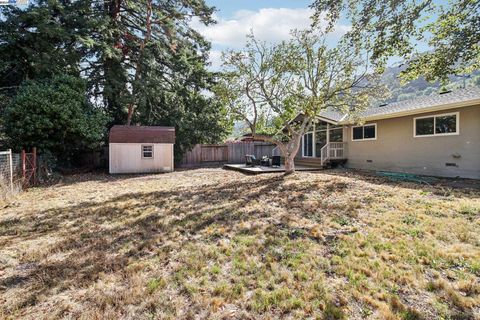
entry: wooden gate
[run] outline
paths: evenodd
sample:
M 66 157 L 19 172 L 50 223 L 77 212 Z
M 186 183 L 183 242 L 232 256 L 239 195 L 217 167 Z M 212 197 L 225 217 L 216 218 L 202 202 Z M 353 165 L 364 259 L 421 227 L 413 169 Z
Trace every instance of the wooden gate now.
M 23 188 L 27 188 L 36 184 L 37 180 L 37 156 L 36 149 L 34 146 L 31 153 L 27 153 L 24 149 L 21 153 L 22 168 Z

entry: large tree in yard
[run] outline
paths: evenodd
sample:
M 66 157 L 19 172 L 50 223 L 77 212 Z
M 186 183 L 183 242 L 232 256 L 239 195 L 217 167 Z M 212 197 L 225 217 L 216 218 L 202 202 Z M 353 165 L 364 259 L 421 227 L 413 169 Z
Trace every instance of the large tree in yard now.
M 163 108 L 161 104 L 169 101 L 153 98 L 157 96 L 201 96 L 202 90 L 207 90 L 212 76 L 206 69 L 210 44 L 189 25 L 193 17 L 206 25 L 215 22 L 212 18 L 213 8 L 208 6 L 201 0 L 173 0 L 169 1 L 149 0 L 128 0 L 102 1 L 98 2 L 89 0 L 103 16 L 106 30 L 92 31 L 92 52 L 96 58 L 87 61 L 91 66 L 90 79 L 94 79 L 107 107 L 117 122 L 124 122 L 128 125 L 141 122 L 146 116 L 141 112 L 149 112 L 150 119 L 156 114 L 151 105 Z M 187 99 L 177 99 L 177 105 L 182 106 Z
M 214 8 L 207 5 L 204 0 L 74 0 L 38 0 L 30 2 L 29 6 L 21 9 L 14 6 L 0 6 L 0 99 L 0 115 L 8 103 L 3 102 L 14 98 L 22 84 L 27 80 L 44 81 L 64 74 L 86 79 L 86 93 L 95 106 L 104 110 L 111 120 L 109 124 L 154 125 L 175 126 L 178 139 L 175 145 L 176 159 L 181 159 L 181 153 L 197 143 L 211 143 L 222 139 L 228 129 L 229 123 L 222 108 L 211 95 L 211 88 L 214 83 L 214 74 L 208 70 L 208 57 L 210 45 L 192 26 L 191 21 L 195 19 L 206 25 L 214 22 L 212 16 Z
M 17 152 L 20 147 L 38 147 L 42 154 L 48 154 L 64 163 L 69 163 L 78 156 L 79 152 L 94 150 L 100 146 L 106 134 L 106 126 L 108 119 L 101 108 L 93 106 L 86 94 L 86 85 L 85 80 L 71 76 L 60 76 L 45 80 L 30 80 L 23 82 L 14 98 L 7 105 L 4 116 L 5 124 L 5 130 L 12 146 L 16 146 Z
M 217 87 L 217 92 L 236 119 L 246 122 L 254 138 L 274 143 L 284 157 L 286 175 L 295 171 L 294 158 L 298 151 L 305 131 L 314 123 L 322 111 L 330 108 L 349 115 L 353 118 L 371 102 L 382 90 L 376 83 L 376 75 L 369 65 L 369 59 L 359 51 L 349 47 L 342 41 L 337 47 L 329 48 L 326 42 L 327 34 L 317 31 L 297 31 L 292 33 L 292 40 L 275 45 L 271 45 L 258 41 L 252 34 L 248 38 L 246 49 L 239 51 L 231 51 L 224 54 L 224 74 Z
M 386 63 L 391 56 L 403 57 L 408 63 L 407 69 L 402 74 L 403 79 L 410 80 L 423 76 L 429 81 L 439 80 L 446 81 L 449 75 L 469 73 L 480 68 L 480 0 L 454 0 L 442 3 L 430 0 L 407 0 L 403 1 L 393 0 L 315 0 L 312 5 L 315 10 L 314 25 L 321 25 L 327 22 L 331 27 L 343 17 L 350 20 L 352 27 L 346 36 L 354 45 L 361 45 L 372 52 L 371 61 L 380 66 Z M 426 48 L 428 52 L 420 52 Z

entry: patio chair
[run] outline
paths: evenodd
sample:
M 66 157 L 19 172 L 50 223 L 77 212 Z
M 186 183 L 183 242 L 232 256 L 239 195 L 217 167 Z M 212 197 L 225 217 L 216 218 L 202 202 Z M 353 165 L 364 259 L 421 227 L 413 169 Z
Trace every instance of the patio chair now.
M 281 157 L 279 156 L 272 156 L 272 167 L 280 167 L 281 165 Z
M 263 156 L 260 163 L 262 167 L 263 166 L 268 166 L 266 167 L 270 166 L 270 158 L 267 156 Z
M 256 158 L 254 155 L 245 155 L 246 166 L 253 167 L 259 165 L 260 165 L 261 160 Z

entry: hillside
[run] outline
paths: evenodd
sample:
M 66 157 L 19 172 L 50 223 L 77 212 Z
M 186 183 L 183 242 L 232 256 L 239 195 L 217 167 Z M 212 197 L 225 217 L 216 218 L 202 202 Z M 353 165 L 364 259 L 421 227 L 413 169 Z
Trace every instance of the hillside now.
M 399 76 L 401 71 L 406 67 L 396 66 L 387 68 L 385 72 L 382 76 L 381 81 L 388 89 L 390 96 L 385 100 L 381 102 L 375 103 L 375 105 L 379 105 L 382 103 L 389 103 L 411 99 L 418 97 L 431 95 L 439 92 L 443 89 L 446 90 L 454 90 L 474 86 L 480 86 L 480 69 L 465 77 L 459 76 L 452 76 L 449 78 L 450 82 L 443 87 L 439 82 L 431 83 L 422 78 L 410 82 L 404 85 L 401 84 Z M 233 131 L 229 138 L 234 139 L 249 131 L 248 127 L 242 122 L 236 122 L 234 126 Z
M 415 98 L 415 97 L 426 96 L 437 93 L 442 89 L 452 90 L 474 86 L 480 86 L 480 71 L 476 71 L 471 74 L 464 77 L 462 76 L 452 76 L 449 78 L 450 82 L 443 87 L 439 82 L 431 83 L 422 78 L 412 81 L 402 86 L 399 77 L 401 71 L 405 69 L 405 67 L 398 67 L 393 67 L 387 68 L 381 79 L 382 83 L 387 86 L 391 94 L 391 95 L 385 102 L 389 103 L 399 101 Z

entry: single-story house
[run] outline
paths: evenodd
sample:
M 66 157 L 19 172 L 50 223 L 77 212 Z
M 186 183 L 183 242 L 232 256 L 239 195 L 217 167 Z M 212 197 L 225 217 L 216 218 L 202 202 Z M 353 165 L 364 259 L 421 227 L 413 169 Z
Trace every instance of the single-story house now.
M 302 144 L 295 161 L 301 165 L 323 166 L 332 161 L 345 161 L 347 167 L 360 169 L 388 171 L 450 177 L 459 177 L 480 179 L 480 87 L 457 90 L 369 108 L 360 115 L 363 125 L 357 125 L 350 120 L 346 116 L 332 110 L 322 113 L 317 122 L 303 137 Z
M 120 173 L 145 173 L 168 172 L 173 171 L 174 167 L 174 155 L 175 129 L 171 127 L 153 126 L 125 126 L 117 125 L 110 128 L 109 143 L 109 173 L 113 174 Z

